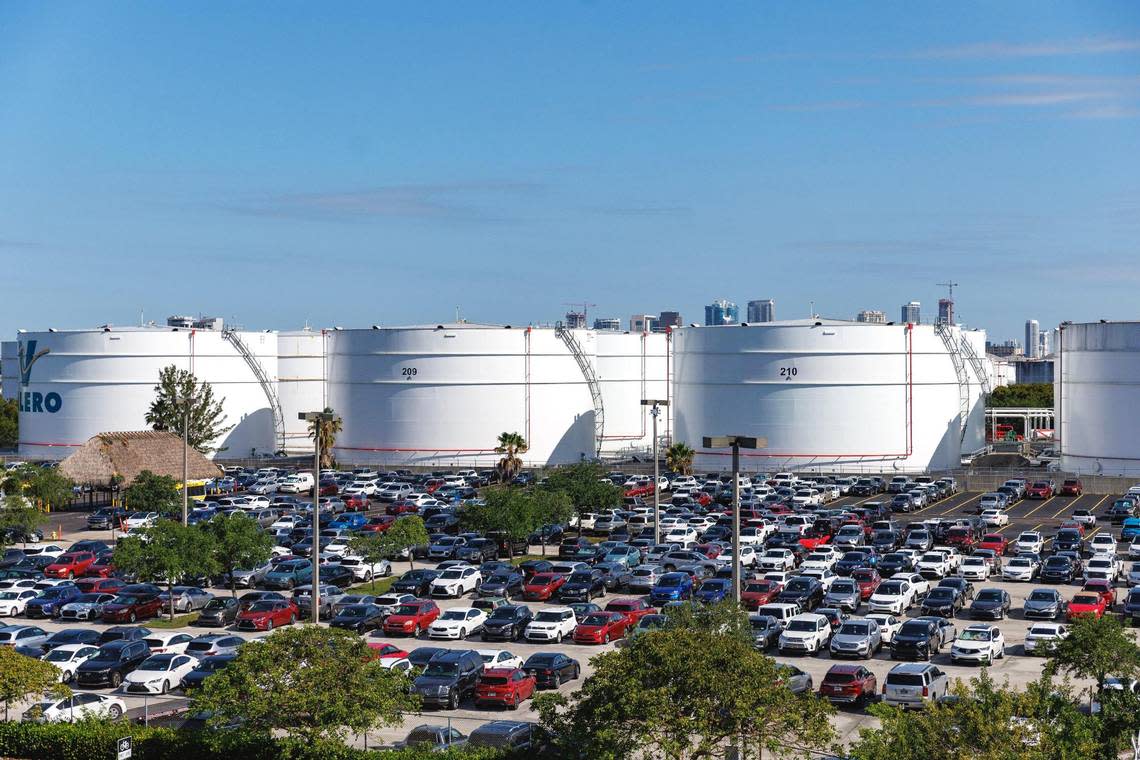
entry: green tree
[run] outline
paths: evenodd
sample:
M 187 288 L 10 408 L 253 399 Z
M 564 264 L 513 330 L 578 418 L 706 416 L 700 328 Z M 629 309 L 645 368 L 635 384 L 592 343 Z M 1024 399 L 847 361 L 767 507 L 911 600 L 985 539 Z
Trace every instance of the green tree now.
M 165 584 L 168 592 L 179 580 L 218 574 L 219 565 L 215 556 L 213 536 L 196 526 L 184 526 L 179 522 L 164 519 L 144 530 L 140 536 L 127 536 L 120 539 L 114 548 L 113 561 L 116 568 L 144 580 Z M 174 620 L 173 598 L 170 600 L 169 619 Z
M 30 533 L 39 529 L 49 520 L 48 515 L 40 509 L 30 505 L 20 496 L 3 496 L 4 506 L 0 510 L 0 546 L 4 546 L 21 541 L 25 542 Z
M 385 532 L 370 532 L 353 536 L 348 543 L 349 551 L 363 559 L 370 567 L 367 571 L 366 579 L 370 581 L 374 590 L 376 582 L 371 566 L 383 560 L 391 560 L 396 558 L 402 549 L 394 547 Z
M 223 450 L 211 445 L 235 426 L 223 426 L 226 416 L 223 410 L 224 399 L 215 400 L 212 385 L 197 380 L 192 372 L 170 365 L 160 370 L 159 382 L 154 388 L 156 396 L 144 418 L 156 431 L 170 431 L 182 437 L 185 427 L 188 444 L 203 454 Z
M 345 631 L 314 626 L 279 630 L 259 644 L 243 648 L 229 666 L 211 676 L 192 697 L 192 710 L 212 713 L 211 723 L 220 726 L 239 720 L 244 730 L 269 736 L 272 732 L 287 732 L 311 744 L 343 739 L 348 729 L 359 734 L 374 727 L 399 725 L 403 713 L 418 708 L 418 700 L 410 691 L 408 678 L 396 670 L 384 668 L 362 639 Z
M 1105 615 L 1099 618 L 1090 615 L 1077 617 L 1069 624 L 1069 635 L 1054 645 L 1048 657 L 1049 672 L 1062 672 L 1078 677 L 1092 679 L 1096 685 L 1096 694 L 1100 696 L 1109 675 L 1125 679 L 1135 678 L 1140 670 L 1140 652 L 1133 634 L 1125 628 L 1116 615 Z
M 517 475 L 522 467 L 522 461 L 519 455 L 528 452 L 528 444 L 521 434 L 514 432 L 502 432 L 498 438 L 498 444 L 494 450 L 502 456 L 497 466 L 500 476 L 504 480 L 509 480 Z
M 43 508 L 58 508 L 70 502 L 74 495 L 74 483 L 55 468 L 24 466 L 6 473 L 0 487 L 5 494 L 13 496 L 22 496 L 26 503 Z
M 1033 383 L 1031 384 L 1018 384 L 996 387 L 989 397 L 988 406 L 994 408 L 1026 407 L 1037 408 L 1054 408 L 1054 386 L 1050 383 Z
M 66 696 L 70 691 L 58 681 L 59 672 L 51 663 L 17 653 L 13 647 L 0 647 L 0 701 L 4 704 L 5 720 L 8 720 L 10 706 L 34 695 L 49 693 L 55 695 Z
M 330 420 L 311 420 L 308 424 L 308 434 L 310 439 L 315 441 L 319 438 L 322 469 L 335 467 L 335 460 L 332 454 L 337 436 L 341 431 L 343 426 L 343 420 L 339 415 Z M 333 414 L 333 408 L 325 407 L 323 412 L 327 414 Z
M 157 475 L 148 470 L 143 470 L 131 485 L 126 488 L 123 494 L 125 504 L 130 510 L 145 511 L 154 511 L 166 516 L 181 515 L 182 499 L 178 481 L 169 476 Z
M 398 558 L 406 551 L 410 566 L 414 567 L 413 547 L 427 544 L 429 537 L 422 518 L 414 515 L 399 517 L 386 531 L 371 536 L 354 538 L 349 544 L 349 548 L 365 557 L 370 556 L 393 560 Z
M 664 628 L 668 630 L 695 630 L 730 638 L 750 645 L 753 641 L 751 627 L 747 613 L 729 599 L 715 604 L 687 604 L 664 608 L 666 619 Z
M 749 757 L 760 758 L 765 751 L 787 755 L 802 755 L 827 749 L 836 736 L 829 720 L 835 709 L 814 694 L 794 695 L 781 683 L 777 663 L 755 650 L 750 641 L 701 629 L 675 628 L 648 632 L 631 640 L 626 647 L 593 657 L 594 673 L 571 695 L 544 694 L 533 701 L 543 725 L 552 736 L 560 756 L 612 760 L 638 756 L 676 759 L 719 757 L 727 744 L 739 744 Z
M 201 529 L 211 537 L 214 559 L 221 571 L 228 576 L 231 594 L 236 597 L 236 586 L 233 576 L 235 569 L 251 569 L 267 562 L 271 556 L 274 540 L 256 521 L 243 514 L 235 514 L 216 518 L 201 525 Z
M 18 444 L 18 405 L 15 399 L 0 399 L 0 450 L 15 449 Z
M 691 474 L 695 451 L 689 446 L 682 442 L 675 442 L 666 449 L 665 454 L 666 467 L 671 471 L 683 475 L 687 475 Z
M 459 514 L 460 524 L 464 529 L 483 532 L 493 531 L 505 533 L 511 540 L 525 539 L 546 523 L 564 523 L 574 511 L 569 498 L 564 492 L 535 489 L 521 489 L 505 487 L 496 487 L 483 490 L 481 503 L 467 505 Z
M 622 503 L 623 491 L 606 478 L 604 468 L 601 464 L 588 462 L 561 467 L 555 470 L 547 477 L 546 489 L 553 491 L 561 491 L 567 494 L 579 516 L 586 513 L 596 512 L 619 507 Z

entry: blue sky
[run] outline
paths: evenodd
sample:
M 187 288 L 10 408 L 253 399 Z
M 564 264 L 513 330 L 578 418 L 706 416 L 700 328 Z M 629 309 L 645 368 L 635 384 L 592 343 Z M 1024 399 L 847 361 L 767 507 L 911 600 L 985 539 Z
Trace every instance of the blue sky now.
M 1023 322 L 1135 318 L 1140 257 L 1140 3 L 874 3 L 344 3 L 125 4 L 0 1 L 0 258 L 4 274 L 0 335 L 27 328 L 128 324 L 177 312 L 215 313 L 252 327 L 432 323 L 454 317 L 519 324 L 557 320 L 567 301 L 589 300 L 592 316 L 678 309 L 692 322 L 714 298 L 775 298 L 779 317 L 807 316 L 810 301 L 826 316 L 847 317 L 866 307 L 897 317 L 900 303 L 918 298 L 930 314 L 948 277 L 956 281 L 959 316 L 999 337 L 1020 337 Z

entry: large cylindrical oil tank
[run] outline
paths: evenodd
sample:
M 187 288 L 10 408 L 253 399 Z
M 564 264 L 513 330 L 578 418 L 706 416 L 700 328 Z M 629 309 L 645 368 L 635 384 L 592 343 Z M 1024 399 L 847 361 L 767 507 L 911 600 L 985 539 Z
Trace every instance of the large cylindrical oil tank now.
M 604 411 L 604 429 L 601 448 L 603 455 L 633 450 L 644 452 L 652 447 L 652 419 L 648 408 L 640 403 L 644 399 L 667 399 L 667 353 L 669 336 L 664 333 L 635 333 L 611 331 L 596 331 L 596 364 Z M 668 409 L 663 409 L 658 418 L 658 432 L 661 437 L 666 434 Z
M 587 377 L 567 340 L 557 330 L 457 323 L 434 326 L 339 330 L 329 331 L 327 346 L 329 404 L 344 421 L 334 452 L 339 461 L 393 466 L 402 464 L 492 466 L 500 459 L 494 451 L 500 433 L 521 433 L 530 447 L 521 457 L 528 465 L 568 463 L 595 456 L 594 408 Z M 569 332 L 587 366 L 592 367 L 596 351 L 593 331 L 575 330 Z
M 1140 476 L 1140 365 L 1140 322 L 1104 322 L 1062 325 L 1054 339 L 1054 381 L 1056 426 L 1061 452 L 1060 469 L 1066 472 L 1123 476 Z
M 949 349 L 961 339 L 956 325 L 937 331 L 933 325 L 885 325 L 821 319 L 765 323 L 745 326 L 681 328 L 673 333 L 674 438 L 697 449 L 697 468 L 728 469 L 728 450 L 706 450 L 700 445 L 704 436 L 740 435 L 767 439 L 766 449 L 742 452 L 742 468 L 754 471 L 790 469 L 855 472 L 924 471 L 957 467 L 961 461 L 963 405 L 979 405 L 979 398 L 964 399 L 970 382 L 962 383 Z
M 166 327 L 108 327 L 91 330 L 25 332 L 18 335 L 19 350 L 24 358 L 19 390 L 20 455 L 32 458 L 56 459 L 65 457 L 97 433 L 150 429 L 144 418 L 155 396 L 160 370 L 169 365 L 192 370 L 199 380 L 211 384 L 216 399 L 223 400 L 224 426 L 234 426 L 213 445 L 226 449 L 222 455 L 241 456 L 275 451 L 275 429 L 269 396 L 234 341 L 220 331 Z M 271 332 L 236 332 L 251 358 L 259 363 L 272 388 L 277 376 L 277 335 Z
M 17 341 L 1 341 L 0 346 L 0 398 L 7 400 L 15 399 L 17 394 L 19 381 L 18 345 Z
M 985 449 L 986 400 L 985 395 L 987 389 L 991 391 L 996 384 L 996 372 L 992 361 L 985 353 L 986 331 L 978 329 L 962 329 L 955 326 L 949 329 L 953 332 L 957 332 L 963 344 L 968 344 L 970 350 L 961 352 L 964 360 L 963 365 L 969 379 L 969 414 L 964 438 L 962 444 L 962 454 L 970 454 L 980 452 Z M 972 352 L 974 362 L 968 359 Z
M 307 330 L 279 332 L 278 337 L 278 394 L 284 418 L 284 449 L 289 454 L 306 453 L 312 450 L 313 444 L 308 434 L 308 424 L 297 417 L 301 413 L 323 410 L 327 405 L 325 369 L 325 336 L 323 330 Z

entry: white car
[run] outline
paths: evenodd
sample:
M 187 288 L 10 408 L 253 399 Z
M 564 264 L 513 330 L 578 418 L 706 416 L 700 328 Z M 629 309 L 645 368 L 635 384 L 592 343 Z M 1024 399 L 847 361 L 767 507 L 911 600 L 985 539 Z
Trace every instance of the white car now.
M 126 676 L 121 687 L 125 693 L 164 694 L 179 686 L 186 675 L 198 665 L 197 658 L 184 654 L 153 654 Z
M 890 645 L 894 635 L 902 625 L 903 621 L 891 614 L 887 613 L 872 613 L 864 616 L 868 619 L 875 621 L 879 626 L 881 640 L 884 645 Z
M 988 624 L 975 624 L 969 626 L 958 634 L 951 646 L 951 661 L 953 665 L 962 662 L 969 662 L 988 665 L 992 665 L 995 660 L 1004 658 L 1005 641 L 1002 633 L 996 626 Z
M 126 530 L 136 530 L 150 526 L 157 522 L 159 515 L 157 512 L 136 512 L 131 514 L 124 520 L 123 524 Z
M 151 654 L 185 654 L 188 645 L 193 638 L 190 634 L 169 631 L 152 631 L 143 640 L 149 645 Z
M 481 582 L 481 574 L 476 568 L 469 566 L 455 566 L 447 569 L 438 577 L 432 581 L 429 587 L 431 597 L 460 597 L 467 593 L 476 591 Z
M 1010 520 L 1006 513 L 999 509 L 985 509 L 981 514 L 981 519 L 988 527 L 1002 527 L 1008 525 Z
M 829 592 L 833 584 L 839 577 L 834 571 L 829 569 L 810 568 L 806 570 L 801 569 L 799 574 L 802 576 L 813 577 L 819 580 L 823 588 L 825 594 Z
M 352 571 L 354 578 L 360 581 L 369 581 L 376 577 L 388 577 L 392 574 L 391 564 L 387 559 L 374 563 L 369 563 L 359 557 L 342 555 L 338 561 L 339 565 Z
M 978 556 L 966 556 L 958 569 L 957 576 L 970 580 L 989 580 L 991 569 L 990 563 L 984 557 Z
M 37 597 L 38 593 L 36 590 L 25 588 L 21 589 L 11 589 L 0 591 L 0 617 L 14 617 L 24 613 L 28 601 Z
M 263 495 L 255 495 L 246 497 L 245 503 L 241 505 L 243 510 L 250 511 L 258 509 L 265 508 L 272 506 L 272 503 L 268 497 Z
M 685 548 L 689 547 L 697 542 L 698 534 L 696 529 L 686 526 L 671 528 L 665 535 L 663 539 L 664 543 L 676 543 Z
M 84 719 L 95 718 L 118 720 L 125 713 L 125 705 L 122 700 L 112 696 L 87 692 L 83 692 L 61 699 L 46 699 L 35 704 L 24 713 L 24 720 L 42 722 L 73 722 Z
M 891 578 L 882 582 L 868 601 L 869 612 L 883 612 L 901 615 L 914 605 L 915 599 L 915 594 L 911 584 L 905 581 Z
M 1044 546 L 1044 538 L 1041 533 L 1034 531 L 1025 531 L 1018 536 L 1014 544 L 1016 553 L 1026 552 L 1040 555 Z
M 1083 578 L 1086 582 L 1091 579 L 1103 579 L 1115 584 L 1121 574 L 1122 565 L 1113 555 L 1099 554 L 1089 559 L 1085 565 L 1083 572 Z
M 1034 579 L 1039 571 L 1040 563 L 1027 555 L 1025 557 L 1015 557 L 1007 562 L 1003 568 L 1002 573 L 1003 580 L 1016 581 L 1030 581 Z
M 27 590 L 35 589 L 38 579 L 30 578 L 13 578 L 9 579 L 0 580 L 0 591 L 17 590 L 15 589 Z
M 529 641 L 538 641 L 559 642 L 571 636 L 577 624 L 573 608 L 558 606 L 541 608 L 524 630 L 524 638 Z
M 291 531 L 305 519 L 298 515 L 284 515 L 269 526 L 269 531 Z
M 88 644 L 67 644 L 55 648 L 43 655 L 41 659 L 52 664 L 59 672 L 59 679 L 61 683 L 70 683 L 74 678 L 76 670 L 79 666 L 98 653 L 98 647 Z
M 1069 630 L 1066 624 L 1050 622 L 1034 623 L 1026 633 L 1024 648 L 1026 654 L 1034 654 L 1047 653 L 1059 641 L 1069 636 Z
M 795 569 L 795 556 L 790 550 L 781 548 L 773 548 L 765 551 L 757 560 L 760 569 L 765 570 L 784 570 L 789 571 Z
M 1136 535 L 1132 540 L 1128 547 L 1127 554 L 1130 559 L 1140 559 L 1140 535 Z
M 313 488 L 314 481 L 312 473 L 302 472 L 287 477 L 278 485 L 278 492 L 283 493 L 298 493 L 307 492 Z
M 384 484 L 375 491 L 375 495 L 382 501 L 397 501 L 411 494 L 414 490 L 410 484 L 397 482 L 390 482 Z
M 1099 533 L 1092 538 L 1089 542 L 1089 549 L 1092 554 L 1107 554 L 1115 556 L 1118 552 L 1118 547 L 1114 536 L 1109 533 Z
M 457 607 L 444 610 L 436 620 L 429 625 L 428 632 L 428 637 L 432 639 L 454 639 L 461 640 L 472 634 L 482 630 L 487 617 L 486 612 L 480 609 L 465 607 Z
M 747 545 L 741 545 L 740 550 L 740 565 L 747 567 L 752 566 L 756 561 L 757 554 L 754 547 Z M 718 565 L 729 567 L 732 565 L 733 554 L 731 548 L 717 556 L 714 560 Z
M 1127 583 L 1130 588 L 1135 586 L 1140 585 L 1140 562 L 1133 563 L 1127 575 Z
M 522 668 L 524 662 L 522 658 L 506 650 L 480 649 L 477 652 L 484 662 L 484 669 L 499 668 Z
M 262 495 L 273 494 L 278 491 L 279 481 L 277 478 L 261 480 L 256 482 L 247 489 L 249 493 Z
M 781 654 L 796 652 L 815 654 L 827 646 L 831 633 L 830 623 L 825 616 L 813 613 L 801 613 L 788 620 L 778 639 L 778 649 Z
M 813 568 L 829 570 L 833 568 L 839 558 L 831 551 L 814 551 L 804 559 L 800 567 L 805 570 Z
M 923 554 L 916 565 L 916 569 L 923 577 L 941 579 L 950 574 L 951 570 L 948 558 L 942 552 L 932 551 Z
M 24 547 L 23 551 L 27 556 L 42 557 L 59 557 L 65 553 L 65 549 L 57 544 L 39 544 L 35 546 Z M 153 514 L 157 516 L 157 513 L 148 513 Z
M 918 573 L 897 573 L 890 578 L 904 581 L 910 584 L 916 603 L 925 598 L 932 586 L 930 582 Z
M 413 667 L 409 659 L 405 657 L 393 657 L 389 658 L 381 658 L 380 663 L 382 668 L 394 671 L 406 675 L 410 675 Z

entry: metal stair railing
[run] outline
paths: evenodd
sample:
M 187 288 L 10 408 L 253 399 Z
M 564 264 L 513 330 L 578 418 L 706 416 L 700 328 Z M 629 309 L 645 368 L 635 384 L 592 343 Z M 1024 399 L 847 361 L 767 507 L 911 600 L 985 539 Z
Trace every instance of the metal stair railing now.
M 232 344 L 248 365 L 259 383 L 269 402 L 273 418 L 278 451 L 283 450 L 285 446 L 285 426 L 282 408 L 277 394 L 272 382 L 265 372 L 263 367 L 246 345 L 237 332 L 231 329 L 224 329 L 222 333 L 223 337 Z
M 944 343 L 955 370 L 958 382 L 960 402 L 960 445 L 964 443 L 969 415 L 969 377 L 959 348 L 955 343 L 952 336 L 950 327 L 942 323 L 935 324 L 935 330 Z
M 973 346 L 964 335 L 961 338 L 961 343 L 962 353 L 970 364 L 981 386 L 982 394 L 988 396 L 992 391 L 992 386 L 990 380 L 989 375 L 986 371 L 981 359 L 978 355 Z
M 595 413 L 594 423 L 595 429 L 595 454 L 600 455 L 603 441 L 604 429 L 604 406 L 599 381 L 592 365 L 583 351 L 579 343 L 570 330 L 560 323 L 555 326 L 555 333 L 565 344 L 575 359 L 587 383 L 590 392 Z

